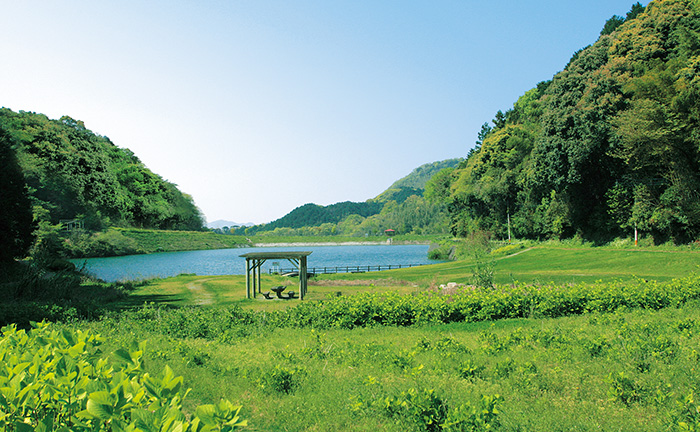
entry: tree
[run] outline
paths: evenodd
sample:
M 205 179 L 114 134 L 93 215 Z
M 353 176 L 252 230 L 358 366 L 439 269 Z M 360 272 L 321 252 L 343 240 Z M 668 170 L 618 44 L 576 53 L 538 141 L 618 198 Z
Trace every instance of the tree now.
M 479 136 L 479 150 L 471 153 L 466 162 L 432 182 L 426 196 L 439 198 L 448 205 L 453 232 L 462 236 L 478 228 L 499 235 L 508 215 L 516 235 L 527 237 L 563 237 L 579 234 L 591 240 L 605 240 L 636 228 L 657 237 L 682 242 L 697 238 L 700 233 L 700 62 L 700 4 L 683 0 L 657 0 L 644 7 L 636 2 L 625 17 L 615 16 L 609 20 L 601 37 L 594 44 L 576 52 L 562 72 L 523 95 L 509 111 L 496 113 L 493 130 Z
M 625 22 L 625 18 L 618 15 L 614 15 L 609 19 L 607 20 L 603 28 L 600 33 L 601 36 L 608 35 L 612 33 L 620 26 Z
M 183 193 L 175 186 L 149 170 L 131 151 L 117 147 L 108 138 L 95 134 L 86 128 L 82 121 L 65 116 L 58 120 L 50 120 L 44 115 L 26 112 L 17 113 L 5 108 L 0 108 L 0 124 L 13 139 L 18 160 L 24 174 L 35 210 L 42 207 L 40 223 L 55 225 L 62 219 L 72 219 L 81 215 L 88 230 L 100 230 L 112 225 L 164 229 L 176 229 L 199 230 L 204 228 L 202 216 L 190 197 Z
M 8 262 L 26 255 L 33 241 L 35 225 L 32 214 L 32 208 L 27 192 L 26 184 L 8 133 L 0 127 L 0 166 L 4 168 L 0 169 L 0 234 L 0 262 Z
M 631 10 L 627 13 L 625 17 L 617 15 L 613 15 L 611 18 L 607 20 L 603 28 L 600 33 L 601 36 L 612 34 L 619 27 L 624 23 L 631 20 L 635 19 L 640 13 L 644 12 L 645 8 L 638 2 L 632 6 Z

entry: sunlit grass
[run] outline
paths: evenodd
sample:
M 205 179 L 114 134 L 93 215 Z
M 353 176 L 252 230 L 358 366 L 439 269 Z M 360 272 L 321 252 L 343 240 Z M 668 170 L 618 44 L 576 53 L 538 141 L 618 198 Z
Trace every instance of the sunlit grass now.
M 662 281 L 684 276 L 700 270 L 700 252 L 652 250 L 624 250 L 608 248 L 568 248 L 560 246 L 537 246 L 506 257 L 484 257 L 481 261 L 490 263 L 494 266 L 496 283 L 507 284 L 515 282 L 566 283 L 589 282 L 618 280 L 629 281 L 639 278 Z M 413 282 L 425 286 L 431 284 L 441 284 L 449 282 L 470 283 L 476 264 L 475 260 L 463 260 L 454 262 L 381 272 L 382 276 Z M 329 280 L 368 279 L 377 278 L 377 272 L 363 274 L 343 274 L 323 276 L 318 277 Z
M 700 252 L 685 251 L 639 250 L 604 248 L 575 248 L 545 245 L 523 250 L 514 255 L 484 259 L 494 266 L 496 284 L 527 283 L 591 283 L 599 281 L 633 281 L 639 279 L 665 281 L 684 276 L 697 272 L 700 267 Z M 424 290 L 451 282 L 471 284 L 476 265 L 474 259 L 378 272 L 326 275 L 318 275 L 310 279 L 306 301 L 322 300 L 333 296 L 348 295 L 365 292 L 391 292 L 410 293 Z M 137 289 L 129 300 L 133 305 L 151 301 L 179 306 L 190 305 L 228 305 L 237 304 L 245 308 L 260 310 L 278 310 L 297 304 L 298 300 L 267 300 L 259 293 L 255 299 L 245 299 L 245 275 L 217 276 L 181 275 L 176 277 L 154 280 Z M 262 292 L 270 291 L 271 286 L 285 285 L 289 291 L 299 292 L 298 279 L 276 275 L 263 274 L 261 278 Z
M 382 408 L 383 401 L 410 389 L 431 389 L 451 407 L 467 404 L 477 405 L 481 395 L 502 395 L 503 401 L 499 416 L 503 430 L 551 431 L 556 430 L 597 430 L 660 431 L 685 418 L 682 410 L 696 407 L 683 399 L 694 391 L 698 364 L 697 344 L 700 333 L 700 310 L 696 303 L 681 307 L 654 311 L 643 310 L 575 316 L 553 319 L 521 319 L 416 327 L 379 327 L 348 330 L 332 329 L 322 331 L 289 328 L 245 329 L 238 338 L 225 343 L 216 340 L 178 339 L 154 333 L 148 323 L 133 321 L 129 327 L 115 325 L 108 320 L 87 324 L 107 337 L 106 349 L 148 338 L 148 366 L 156 370 L 169 363 L 192 389 L 187 406 L 213 402 L 224 396 L 243 405 L 242 415 L 250 421 L 251 430 L 326 431 L 421 431 L 404 417 L 393 417 Z M 277 370 L 293 371 L 290 391 L 275 390 L 265 386 Z M 629 380 L 629 386 L 618 387 L 621 377 Z
M 591 313 L 560 318 L 528 318 L 404 327 L 380 326 L 349 329 L 276 327 L 266 313 L 257 321 L 224 327 L 201 338 L 190 337 L 207 318 L 214 324 L 216 316 L 231 322 L 228 315 L 215 315 L 220 306 L 240 306 L 247 310 L 270 312 L 299 305 L 301 300 L 245 299 L 245 275 L 215 276 L 182 275 L 153 281 L 138 287 L 131 298 L 132 306 L 151 301 L 161 304 L 198 307 L 159 312 L 158 308 L 128 312 L 76 325 L 93 328 L 106 336 L 105 350 L 148 339 L 148 367 L 156 370 L 169 363 L 192 389 L 186 408 L 227 398 L 243 405 L 242 415 L 250 421 L 250 430 L 416 432 L 424 430 L 406 415 L 390 413 L 386 406 L 411 390 L 431 390 L 449 407 L 478 407 L 482 396 L 500 395 L 504 400 L 499 408 L 500 430 L 550 431 L 555 430 L 597 431 L 602 430 L 648 431 L 672 430 L 700 407 L 689 399 L 696 390 L 700 355 L 696 352 L 700 337 L 700 309 L 697 300 L 656 311 L 621 308 L 611 313 Z M 578 247 L 562 245 L 539 245 L 531 249 L 521 249 L 517 255 L 485 257 L 495 267 L 497 284 L 594 282 L 632 281 L 639 278 L 662 281 L 683 277 L 698 271 L 700 252 Z M 417 293 L 447 282 L 471 283 L 476 261 L 462 261 L 381 272 L 313 276 L 305 303 L 361 293 Z M 298 292 L 298 279 L 266 274 L 262 276 L 262 292 L 280 284 Z

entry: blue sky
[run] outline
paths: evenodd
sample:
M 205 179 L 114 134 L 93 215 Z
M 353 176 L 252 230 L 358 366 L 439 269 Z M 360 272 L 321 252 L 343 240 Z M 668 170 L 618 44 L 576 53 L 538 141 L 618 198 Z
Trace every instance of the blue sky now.
M 525 92 L 562 69 L 575 51 L 594 42 L 606 20 L 615 14 L 624 16 L 634 2 L 629 0 L 555 1 L 368 1 L 364 0 L 286 1 L 251 0 L 247 1 L 5 1 L 0 19 L 0 107 L 46 114 L 50 119 L 68 115 L 122 147 L 131 149 L 148 167 L 192 196 L 209 221 L 224 219 L 239 222 L 269 222 L 308 202 L 324 205 L 342 201 L 362 201 L 375 197 L 395 181 L 425 163 L 467 155 L 482 125 L 500 109 L 505 111 Z

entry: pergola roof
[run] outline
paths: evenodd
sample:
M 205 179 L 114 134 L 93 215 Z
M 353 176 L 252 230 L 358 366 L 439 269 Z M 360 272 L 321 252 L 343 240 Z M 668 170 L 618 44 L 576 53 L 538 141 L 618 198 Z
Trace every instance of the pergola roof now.
M 249 259 L 298 259 L 309 255 L 313 252 L 307 251 L 301 251 L 297 252 L 293 251 L 289 252 L 254 252 L 241 255 L 239 256 Z

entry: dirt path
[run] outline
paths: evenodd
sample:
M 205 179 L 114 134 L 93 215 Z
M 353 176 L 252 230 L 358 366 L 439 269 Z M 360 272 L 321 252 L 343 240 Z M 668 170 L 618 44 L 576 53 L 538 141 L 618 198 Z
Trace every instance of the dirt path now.
M 495 259 L 497 260 L 501 260 L 513 257 L 518 255 L 529 251 L 534 249 L 534 247 L 530 247 L 528 248 L 527 248 L 509 255 L 508 255 L 501 257 Z
M 214 300 L 213 294 L 204 288 L 201 283 L 206 281 L 211 278 L 207 278 L 205 279 L 199 279 L 191 282 L 187 284 L 187 287 L 194 296 L 194 304 L 199 305 L 209 305 L 213 304 Z

